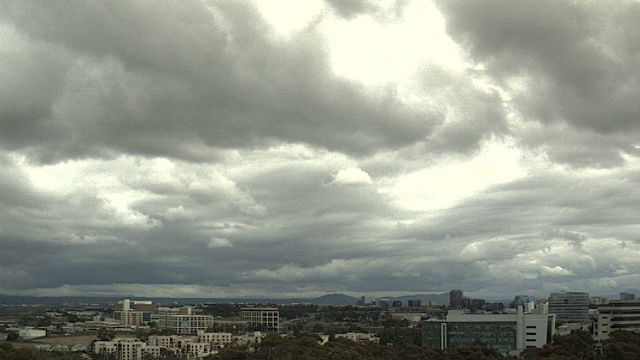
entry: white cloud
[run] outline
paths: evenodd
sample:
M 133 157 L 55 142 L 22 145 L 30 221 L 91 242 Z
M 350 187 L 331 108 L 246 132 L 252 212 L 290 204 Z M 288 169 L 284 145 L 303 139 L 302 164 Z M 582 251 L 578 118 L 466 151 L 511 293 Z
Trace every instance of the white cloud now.
M 339 184 L 355 185 L 356 184 L 371 184 L 372 181 L 369 174 L 359 168 L 353 167 L 354 168 L 343 169 L 339 171 L 335 176 L 335 182 Z
M 397 177 L 387 178 L 386 186 L 382 186 L 379 191 L 392 196 L 398 205 L 404 208 L 420 211 L 432 211 L 449 208 L 458 202 L 492 186 L 515 180 L 528 174 L 526 168 L 520 162 L 522 154 L 518 148 L 500 142 L 492 141 L 485 144 L 479 153 L 471 158 L 463 158 L 452 156 L 444 156 L 434 164 L 424 169 Z
M 231 242 L 227 239 L 225 238 L 211 237 L 208 243 L 208 247 L 211 248 L 218 248 L 231 247 L 233 246 Z

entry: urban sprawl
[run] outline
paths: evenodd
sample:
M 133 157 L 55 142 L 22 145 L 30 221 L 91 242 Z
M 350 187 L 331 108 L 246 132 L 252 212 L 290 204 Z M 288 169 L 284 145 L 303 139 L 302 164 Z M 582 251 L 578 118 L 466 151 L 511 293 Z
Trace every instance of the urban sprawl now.
M 148 300 L 124 299 L 111 304 L 77 304 L 49 305 L 1 304 L 0 309 L 0 346 L 0 359 L 8 345 L 28 348 L 34 351 L 64 353 L 87 359 L 140 360 L 145 359 L 190 359 L 211 358 L 229 348 L 250 353 L 267 337 L 290 337 L 301 333 L 313 335 L 320 347 L 332 341 L 351 341 L 362 344 L 376 344 L 386 346 L 408 345 L 433 348 L 447 353 L 479 344 L 504 356 L 518 356 L 529 350 L 542 348 L 552 343 L 555 337 L 579 332 L 588 333 L 595 346 L 607 341 L 614 332 L 640 330 L 640 300 L 630 293 L 620 293 L 619 299 L 591 297 L 585 292 L 552 293 L 544 300 L 517 294 L 511 302 L 488 302 L 482 299 L 465 297 L 461 290 L 451 290 L 447 302 L 439 304 L 434 300 L 361 297 L 352 305 L 321 305 L 305 303 L 281 304 L 241 304 L 207 303 L 185 305 L 169 304 Z

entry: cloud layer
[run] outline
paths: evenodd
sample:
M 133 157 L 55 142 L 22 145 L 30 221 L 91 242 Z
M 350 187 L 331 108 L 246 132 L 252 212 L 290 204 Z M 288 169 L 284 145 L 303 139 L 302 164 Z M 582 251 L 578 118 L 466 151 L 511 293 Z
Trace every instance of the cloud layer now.
M 636 2 L 573 2 L 465 1 L 376 3 L 365 1 L 327 1 L 299 13 L 294 27 L 251 1 L 192 1 L 179 2 L 134 1 L 112 4 L 90 1 L 78 3 L 0 2 L 0 255 L 0 293 L 37 295 L 130 294 L 157 296 L 287 296 L 342 292 L 363 294 L 441 291 L 456 287 L 489 299 L 523 292 L 540 296 L 555 290 L 584 290 L 602 295 L 635 288 L 640 275 L 638 226 L 640 125 L 637 95 L 640 27 L 633 16 L 640 8 Z M 386 62 L 367 57 L 372 54 L 385 55 Z

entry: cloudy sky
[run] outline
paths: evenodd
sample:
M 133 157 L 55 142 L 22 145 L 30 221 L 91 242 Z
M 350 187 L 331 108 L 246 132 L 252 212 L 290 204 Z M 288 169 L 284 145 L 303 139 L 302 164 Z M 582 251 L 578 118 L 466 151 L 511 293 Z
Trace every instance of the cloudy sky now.
M 375 295 L 446 291 L 457 287 L 472 295 L 498 298 L 518 293 L 545 296 L 551 291 L 580 290 L 605 295 L 640 287 L 640 3 L 635 1 L 497 1 L 360 0 L 84 1 L 58 2 L 0 0 L 0 293 L 20 295 L 122 295 L 186 297 L 312 296 L 335 292 Z

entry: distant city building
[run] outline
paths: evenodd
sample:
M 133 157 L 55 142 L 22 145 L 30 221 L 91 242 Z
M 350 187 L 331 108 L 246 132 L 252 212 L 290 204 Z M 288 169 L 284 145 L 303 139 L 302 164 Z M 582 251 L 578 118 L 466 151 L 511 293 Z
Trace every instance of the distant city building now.
M 388 309 L 391 305 L 391 300 L 388 298 L 379 298 L 381 299 L 377 299 L 376 304 L 383 309 Z
M 484 310 L 490 312 L 500 312 L 504 310 L 505 308 L 503 303 L 486 303 L 484 307 Z
M 450 291 L 449 302 L 449 307 L 452 309 L 457 309 L 462 307 L 463 303 L 463 292 L 460 290 L 452 290 Z
M 232 342 L 232 334 L 225 332 L 216 332 L 212 333 L 201 331 L 197 333 L 199 343 L 202 342 L 216 345 L 219 347 L 223 347 L 224 345 Z
M 611 332 L 619 330 L 630 331 L 640 331 L 640 300 L 610 300 L 608 304 L 597 307 L 598 312 L 596 320 L 593 325 L 593 335 L 595 340 L 606 340 L 609 336 Z
M 101 358 L 119 360 L 140 360 L 150 358 L 158 358 L 163 354 L 169 354 L 170 358 L 183 359 L 194 359 L 203 358 L 209 355 L 217 353 L 218 349 L 233 341 L 231 333 L 213 333 L 199 332 L 197 336 L 187 335 L 150 335 L 146 342 L 136 338 L 116 338 L 111 341 L 95 341 L 93 344 L 93 352 L 96 354 L 102 354 Z
M 608 303 L 608 299 L 603 297 L 596 296 L 594 297 L 590 297 L 590 304 L 593 305 L 603 305 Z
M 46 330 L 30 328 L 23 328 L 18 330 L 18 334 L 21 339 L 24 340 L 30 340 L 32 339 L 46 336 Z
M 148 301 L 124 299 L 113 306 L 115 320 L 123 325 L 130 326 L 138 326 L 143 324 L 152 320 L 152 316 L 156 311 L 157 306 L 152 301 Z
M 463 307 L 470 310 L 470 311 L 475 312 L 484 308 L 485 304 L 486 303 L 484 299 L 468 298 L 465 297 L 463 300 Z
M 524 314 L 523 307 L 519 307 L 516 313 L 504 314 L 466 314 L 456 310 L 450 310 L 447 315 L 446 320 L 427 320 L 422 323 L 422 340 L 423 346 L 428 346 L 450 350 L 467 347 L 479 340 L 488 346 L 496 349 L 504 354 L 516 354 L 528 347 L 541 347 L 551 342 L 555 326 L 555 315 Z
M 370 342 L 379 343 L 380 338 L 377 335 L 369 333 L 360 333 L 350 332 L 348 333 L 341 334 L 337 334 L 336 333 L 335 338 L 345 338 L 353 341 L 360 342 Z
M 156 346 L 150 346 L 138 339 L 134 338 L 117 338 L 111 341 L 95 341 L 93 344 L 94 354 L 102 354 L 104 358 L 113 358 L 119 360 L 141 360 L 146 355 L 156 358 L 160 356 L 160 347 Z
M 393 302 L 392 300 L 392 307 L 402 307 L 402 301 L 398 300 L 394 300 Z
M 510 303 L 510 307 L 513 308 L 517 308 L 518 305 L 524 306 L 522 307 L 525 308 L 526 304 L 530 302 L 529 296 L 527 295 L 515 295 L 514 300 Z
M 176 315 L 181 315 L 179 314 L 185 315 L 190 311 L 184 308 L 176 308 L 162 307 L 158 307 L 155 314 L 151 314 L 151 321 L 154 322 L 157 327 L 161 329 L 165 329 L 170 328 L 171 316 Z
M 421 305 L 421 301 L 417 299 L 409 299 L 407 302 L 408 307 L 419 307 Z
M 635 294 L 626 292 L 621 292 L 620 295 L 620 300 L 635 300 Z
M 256 326 L 263 330 L 272 331 L 279 331 L 279 310 L 276 308 L 253 307 L 251 308 L 242 308 L 240 312 L 240 316 L 241 320 L 246 322 L 250 326 Z
M 589 318 L 588 311 L 590 302 L 588 293 L 582 292 L 567 292 L 565 293 L 551 293 L 548 300 L 548 310 L 550 314 L 555 314 L 557 322 L 568 323 L 584 323 L 589 322 Z
M 197 315 L 192 314 L 188 315 L 171 315 L 169 322 L 169 328 L 173 329 L 177 334 L 196 334 L 200 331 L 205 331 L 213 326 L 214 322 L 213 316 L 209 315 Z

